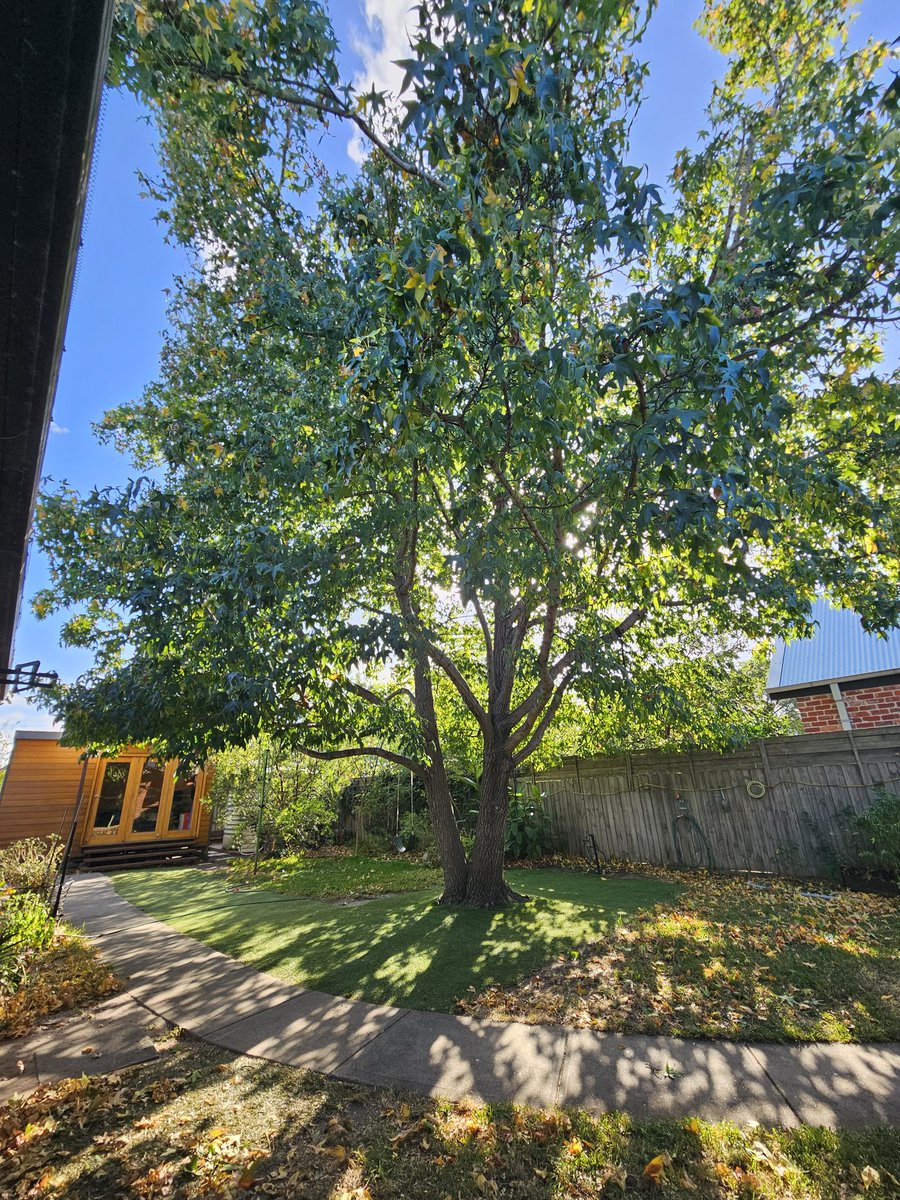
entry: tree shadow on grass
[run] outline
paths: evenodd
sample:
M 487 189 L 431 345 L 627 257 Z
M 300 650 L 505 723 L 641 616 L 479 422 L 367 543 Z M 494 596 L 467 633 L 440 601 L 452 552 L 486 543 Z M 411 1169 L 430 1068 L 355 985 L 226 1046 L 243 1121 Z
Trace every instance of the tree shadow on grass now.
M 0 1132 L 14 1138 L 27 1128 L 7 1162 L 5 1185 L 20 1195 L 49 1191 L 65 1200 L 95 1200 L 99 1196 L 169 1197 L 178 1200 L 201 1194 L 255 1194 L 315 1200 L 358 1194 L 381 1200 L 404 1195 L 426 1200 L 504 1195 L 513 1200 L 547 1200 L 558 1195 L 660 1194 L 660 1186 L 644 1173 L 654 1159 L 661 1165 L 663 1193 L 712 1200 L 726 1192 L 758 1194 L 753 1178 L 763 1179 L 765 1194 L 783 1200 L 802 1195 L 848 1195 L 858 1190 L 862 1170 L 870 1168 L 866 1197 L 886 1200 L 900 1171 L 900 1134 L 888 1128 L 849 1131 L 713 1127 L 691 1120 L 640 1120 L 618 1113 L 595 1117 L 579 1111 L 514 1109 L 508 1105 L 448 1107 L 414 1095 L 339 1082 L 181 1039 L 156 1061 L 102 1079 L 74 1081 L 1 1111 Z
M 346 910 L 315 901 L 276 897 L 267 892 L 227 892 L 222 881 L 196 871 L 155 873 L 117 883 L 125 897 L 193 937 L 290 982 L 335 994 L 418 1009 L 452 1011 L 458 1000 L 492 983 L 509 984 L 585 941 L 596 939 L 624 915 L 673 893 L 668 885 L 641 881 L 591 882 L 587 901 L 582 880 L 570 873 L 548 871 L 520 872 L 533 895 L 527 903 L 493 911 L 436 906 L 437 890 L 381 898 Z

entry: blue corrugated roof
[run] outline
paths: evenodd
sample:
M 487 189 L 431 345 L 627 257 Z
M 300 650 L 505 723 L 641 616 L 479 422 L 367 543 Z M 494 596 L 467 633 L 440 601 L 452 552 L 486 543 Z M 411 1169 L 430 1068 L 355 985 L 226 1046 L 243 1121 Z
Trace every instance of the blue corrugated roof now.
M 900 628 L 882 636 L 863 631 L 858 615 L 849 610 L 835 609 L 826 600 L 817 600 L 812 607 L 812 618 L 818 625 L 812 637 L 786 642 L 777 640 L 767 682 L 767 691 L 772 691 L 869 675 L 900 671 Z

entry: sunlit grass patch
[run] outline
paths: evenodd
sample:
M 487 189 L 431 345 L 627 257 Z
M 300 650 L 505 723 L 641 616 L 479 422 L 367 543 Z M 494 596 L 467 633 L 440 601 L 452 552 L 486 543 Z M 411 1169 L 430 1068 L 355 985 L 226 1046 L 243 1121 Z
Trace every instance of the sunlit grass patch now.
M 298 854 L 262 861 L 255 870 L 252 860 L 242 859 L 233 861 L 229 869 L 229 878 L 235 886 L 265 887 L 287 895 L 323 898 L 363 897 L 422 890 L 440 885 L 441 873 L 438 865 L 410 857 L 376 858 L 364 855 L 334 852 L 318 854 Z
M 459 1000 L 491 984 L 507 985 L 533 972 L 560 954 L 574 953 L 585 941 L 594 941 L 620 920 L 631 920 L 638 909 L 672 895 L 678 889 L 663 881 L 634 879 L 602 880 L 585 872 L 527 869 L 509 871 L 511 886 L 532 897 L 529 902 L 494 911 L 443 907 L 436 904 L 439 888 L 378 897 L 360 905 L 344 907 L 325 900 L 275 894 L 268 888 L 232 890 L 221 873 L 189 869 L 127 873 L 114 878 L 115 887 L 125 898 L 192 937 L 288 981 L 325 992 L 418 1009 L 452 1011 Z M 351 887 L 359 877 L 354 866 L 349 877 Z
M 744 880 L 710 877 L 696 880 L 687 891 L 605 934 L 600 941 L 584 946 L 576 958 L 541 972 L 514 988 L 493 987 L 465 1006 L 468 1012 L 506 1020 L 564 1023 L 604 1030 L 757 1040 L 845 1041 L 892 1040 L 900 1036 L 900 907 L 894 899 L 845 891 L 823 895 L 790 883 L 749 884 Z

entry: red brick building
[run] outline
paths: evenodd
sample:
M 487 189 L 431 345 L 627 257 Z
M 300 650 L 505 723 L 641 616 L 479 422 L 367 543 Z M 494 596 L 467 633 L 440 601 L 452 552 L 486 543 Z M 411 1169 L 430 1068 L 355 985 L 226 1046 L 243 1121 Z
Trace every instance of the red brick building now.
M 794 699 L 806 733 L 824 733 L 889 726 L 900 726 L 900 629 L 884 637 L 864 632 L 856 613 L 832 608 L 826 601 L 817 601 L 812 610 L 818 627 L 812 637 L 788 643 L 777 641 L 767 683 L 767 694 L 774 699 Z

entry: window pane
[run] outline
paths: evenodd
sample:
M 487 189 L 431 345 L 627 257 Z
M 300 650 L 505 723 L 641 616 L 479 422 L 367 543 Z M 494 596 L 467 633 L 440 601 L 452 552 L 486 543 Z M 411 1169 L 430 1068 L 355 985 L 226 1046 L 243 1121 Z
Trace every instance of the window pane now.
M 132 833 L 155 832 L 157 824 L 164 776 L 164 767 L 157 760 L 150 758 L 144 763 L 136 797 L 135 815 L 132 824 Z
M 119 826 L 131 764 L 127 761 L 111 761 L 106 764 L 94 824 L 95 829 L 115 828 Z
M 169 826 L 169 831 L 189 831 L 192 819 L 196 781 L 195 777 L 176 779 L 174 788 Z

